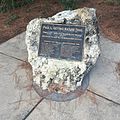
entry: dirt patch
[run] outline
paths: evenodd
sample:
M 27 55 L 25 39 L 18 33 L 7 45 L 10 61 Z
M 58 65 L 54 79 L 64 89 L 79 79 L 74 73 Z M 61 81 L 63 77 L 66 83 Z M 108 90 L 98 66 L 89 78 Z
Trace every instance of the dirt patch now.
M 89 96 L 90 99 L 92 103 L 96 104 L 97 106 L 97 102 L 96 95 L 91 91 L 95 91 L 90 85 L 89 88 L 88 88 L 86 93 L 88 93 L 85 95 Z
M 15 83 L 15 88 L 20 89 L 26 88 L 27 91 L 31 91 L 32 89 L 32 82 L 33 78 L 32 73 L 32 69 L 31 65 L 27 62 L 22 62 L 22 63 L 18 65 L 14 71 L 9 75 L 12 75 L 13 77 L 13 79 Z M 20 73 L 19 75 L 20 70 L 24 70 L 25 72 L 25 74 L 24 74 L 26 78 L 24 82 L 23 79 L 24 78 Z
M 18 68 L 23 69 L 25 70 L 26 74 L 26 76 L 27 80 L 31 82 L 33 80 L 32 71 L 32 67 L 29 62 L 24 62 L 18 66 Z M 31 83 L 30 88 L 32 85 Z
M 117 65 L 116 71 L 117 71 L 119 79 L 120 79 L 120 61 Z
M 26 30 L 26 27 L 29 21 L 37 17 L 46 17 L 51 16 L 58 12 L 63 10 L 61 6 L 58 2 L 58 0 L 34 0 L 36 1 L 32 4 L 27 5 L 21 8 L 18 8 L 14 10 L 12 10 L 6 13 L 0 13 L 0 43 L 2 43 L 6 41 L 20 33 Z
M 21 67 L 19 68 L 24 69 L 32 71 L 32 65 L 31 67 L 30 63 L 26 62 L 24 62 L 18 66 L 18 68 Z
M 29 21 L 37 17 L 46 17 L 51 16 L 58 12 L 63 10 L 63 7 L 59 4 L 58 0 L 34 0 L 36 1 L 32 4 L 27 5 L 21 8 L 18 8 L 14 10 L 12 10 L 6 13 L 0 13 L 0 43 L 2 43 L 6 41 L 20 33 L 26 30 L 26 27 Z M 108 37 L 112 39 L 113 41 L 118 42 L 120 43 L 120 6 L 116 5 L 111 5 L 107 3 L 104 2 L 104 0 L 99 0 L 95 1 L 91 0 L 86 0 L 86 2 L 81 3 L 77 6 L 80 7 L 92 7 L 97 9 L 97 14 L 100 27 L 101 31 Z

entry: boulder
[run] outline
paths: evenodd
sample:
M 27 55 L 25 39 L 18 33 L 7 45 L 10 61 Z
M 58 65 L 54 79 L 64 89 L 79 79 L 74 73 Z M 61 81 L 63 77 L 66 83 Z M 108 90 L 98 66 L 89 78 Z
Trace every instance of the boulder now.
M 46 90 L 59 93 L 67 93 L 75 90 L 79 87 L 80 87 L 84 77 L 91 69 L 95 64 L 100 54 L 99 41 L 99 34 L 98 30 L 96 14 L 96 10 L 93 8 L 80 8 L 82 9 L 70 10 L 62 11 L 51 17 L 45 18 L 38 18 L 34 19 L 28 24 L 26 32 L 26 42 L 28 53 L 28 62 L 31 64 L 33 73 L 33 80 L 42 90 Z M 62 59 L 58 59 L 50 58 L 43 56 L 38 56 L 40 38 L 41 28 L 41 27 L 43 23 L 57 24 L 78 25 L 86 27 L 85 28 L 85 33 L 83 55 L 82 60 L 78 61 Z

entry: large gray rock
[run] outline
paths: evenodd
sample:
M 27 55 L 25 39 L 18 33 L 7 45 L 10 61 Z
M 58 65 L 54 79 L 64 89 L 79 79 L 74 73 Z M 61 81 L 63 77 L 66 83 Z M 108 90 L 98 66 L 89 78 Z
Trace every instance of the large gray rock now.
M 81 86 L 81 83 L 85 75 L 95 64 L 100 53 L 99 44 L 98 46 L 99 43 L 98 39 L 99 39 L 96 21 L 96 16 L 95 9 L 91 8 L 81 8 L 83 9 L 79 9 L 71 11 L 69 10 L 60 12 L 53 16 L 48 18 L 37 18 L 33 20 L 28 24 L 26 34 L 26 41 L 28 53 L 28 60 L 29 62 L 32 66 L 33 74 L 33 81 L 38 85 L 44 90 L 53 91 L 57 88 L 56 92 L 61 93 L 66 93 L 74 90 L 78 87 Z M 85 26 L 86 30 L 84 45 L 84 48 L 83 57 L 82 61 L 75 61 L 61 60 L 39 56 L 38 55 L 39 46 L 40 32 L 42 24 L 43 23 L 64 23 L 64 22 L 66 18 L 66 23 L 64 24 L 72 24 Z M 52 88 L 51 86 L 52 83 Z

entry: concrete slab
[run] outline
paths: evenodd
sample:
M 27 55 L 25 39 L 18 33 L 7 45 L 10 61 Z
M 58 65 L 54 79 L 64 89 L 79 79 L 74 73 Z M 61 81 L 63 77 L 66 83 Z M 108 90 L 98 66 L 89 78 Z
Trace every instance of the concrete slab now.
M 27 59 L 27 52 L 25 43 L 24 38 L 25 40 L 25 33 L 23 33 L 0 45 L 0 97 L 3 99 L 0 99 L 0 120 L 20 120 L 24 118 L 24 117 L 38 101 L 39 100 L 39 96 L 32 90 L 30 90 L 31 82 L 32 81 L 29 81 L 31 73 L 30 67 L 24 61 L 28 60 Z M 28 120 L 39 120 L 37 119 L 46 120 L 81 120 L 79 119 L 88 120 L 120 120 L 120 109 L 119 105 L 110 102 L 92 94 L 92 95 L 88 93 L 84 95 L 78 99 L 71 101 L 72 102 L 60 103 L 52 102 L 44 100 L 33 112 L 28 118 Z M 100 39 L 101 44 L 102 54 L 93 70 L 91 71 L 90 78 L 90 84 L 89 88 L 90 90 L 116 102 L 120 103 L 120 80 L 117 72 L 116 71 L 116 65 L 120 60 L 120 44 L 112 42 L 105 38 L 101 36 L 101 41 Z M 19 60 L 15 59 L 17 58 L 21 60 Z
M 120 62 L 120 52 L 117 51 L 120 51 L 120 44 L 116 43 L 114 43 L 105 38 L 104 39 L 101 35 L 101 55 L 95 67 L 94 68 L 91 72 L 90 77 L 90 84 L 89 88 L 93 91 L 97 92 L 99 94 L 115 101 L 120 103 L 120 80 L 118 74 L 116 70 L 117 64 L 117 62 Z
M 6 42 L 0 45 L 0 52 L 7 54 L 7 55 L 16 57 L 23 60 L 27 60 L 27 49 L 25 43 L 25 32 L 24 32 L 20 34 Z
M 29 66 L 24 62 L 0 54 L 0 120 L 22 120 L 31 109 L 39 100 L 40 99 L 38 95 L 34 91 L 31 87 L 32 82 L 31 81 L 31 70 Z
M 87 92 L 87 93 L 80 97 L 80 100 L 79 98 L 75 100 L 69 102 L 59 103 L 49 101 L 45 100 L 40 104 L 39 105 L 31 114 L 26 120 L 120 120 L 120 106 L 117 105 L 103 99 L 99 97 L 94 95 L 94 94 Z
M 104 57 L 108 59 L 112 62 L 112 61 L 116 62 L 120 62 L 120 51 L 119 53 L 120 49 L 120 43 L 116 43 L 106 38 L 101 35 L 100 37 L 100 41 L 102 53 L 102 57 Z
M 93 92 L 94 91 L 99 94 L 115 101 L 120 103 L 120 80 L 118 74 L 116 70 L 116 63 L 112 62 L 106 58 L 102 57 L 102 54 L 101 56 L 93 70 L 91 72 L 90 77 L 90 81 L 89 90 L 90 88 Z

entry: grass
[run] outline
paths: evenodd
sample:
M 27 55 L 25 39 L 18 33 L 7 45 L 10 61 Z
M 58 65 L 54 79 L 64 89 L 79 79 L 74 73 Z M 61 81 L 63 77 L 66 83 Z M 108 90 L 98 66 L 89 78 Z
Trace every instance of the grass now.
M 65 10 L 71 10 L 76 9 L 81 2 L 87 2 L 87 0 L 59 0 L 60 3 L 63 4 Z
M 60 3 L 63 4 L 65 10 L 71 10 L 76 8 L 79 1 L 80 2 L 84 0 L 59 0 Z
M 33 2 L 35 0 L 0 0 L 0 13 L 6 12 L 11 9 L 13 9 L 24 6 L 25 5 Z
M 105 0 L 105 3 L 112 5 L 115 4 L 116 5 L 120 5 L 120 0 Z
M 19 18 L 19 16 L 15 14 L 11 14 L 5 22 L 4 24 L 7 26 L 11 25 L 13 22 Z

